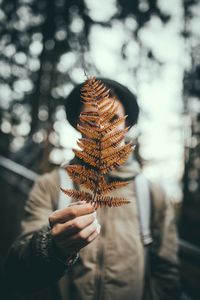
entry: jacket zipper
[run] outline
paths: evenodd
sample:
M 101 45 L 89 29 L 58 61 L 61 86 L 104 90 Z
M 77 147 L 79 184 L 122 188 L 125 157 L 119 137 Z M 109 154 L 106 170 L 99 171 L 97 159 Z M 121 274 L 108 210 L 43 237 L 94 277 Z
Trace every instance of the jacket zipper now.
M 103 210 L 103 217 L 105 218 L 102 223 L 101 231 L 101 235 L 99 245 L 97 252 L 97 262 L 96 267 L 95 282 L 94 289 L 95 287 L 94 294 L 94 300 L 103 300 L 103 293 L 104 285 L 103 287 L 104 266 L 105 260 L 104 262 L 105 256 L 105 241 L 106 231 L 105 233 L 106 227 L 106 218 L 107 208 L 101 208 L 102 212 Z

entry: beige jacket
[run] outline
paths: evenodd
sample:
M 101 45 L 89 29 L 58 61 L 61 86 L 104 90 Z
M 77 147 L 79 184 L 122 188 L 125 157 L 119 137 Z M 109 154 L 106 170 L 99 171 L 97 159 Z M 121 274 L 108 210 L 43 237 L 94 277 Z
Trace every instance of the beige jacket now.
M 135 193 L 134 178 L 139 172 L 138 167 L 134 164 L 130 164 L 125 168 L 123 167 L 109 175 L 111 181 L 115 177 L 127 179 L 131 179 L 129 185 L 117 191 L 113 192 L 113 195 L 124 196 L 131 201 L 131 204 L 125 205 L 119 208 L 102 208 L 98 210 L 97 217 L 102 227 L 100 236 L 92 243 L 80 251 L 80 258 L 68 273 L 63 276 L 63 271 L 55 271 L 56 267 L 48 268 L 48 272 L 45 276 L 50 276 L 49 283 L 55 281 L 60 277 L 59 284 L 59 290 L 61 294 L 61 299 L 86 300 L 94 300 L 98 299 L 113 300 L 141 300 L 144 291 L 145 261 L 144 248 L 141 239 L 136 197 Z M 154 290 L 154 299 L 177 299 L 178 280 L 177 261 L 177 238 L 172 207 L 170 203 L 166 198 L 162 190 L 154 184 L 150 184 L 150 189 L 152 200 L 152 233 L 154 242 L 151 247 L 153 255 L 152 279 Z M 37 233 L 48 224 L 48 217 L 57 207 L 59 195 L 59 179 L 58 170 L 57 170 L 39 177 L 31 192 L 25 208 L 25 217 L 22 223 L 22 234 L 18 242 L 21 246 L 15 246 L 13 251 L 11 250 L 8 260 L 11 259 L 16 251 L 22 252 L 25 257 L 28 251 L 26 246 L 31 244 L 32 258 L 34 254 L 35 241 L 37 241 Z M 51 272 L 59 273 L 54 278 Z M 32 272 L 29 261 L 28 271 Z M 43 286 L 41 277 L 39 286 Z M 36 283 L 39 278 L 34 278 Z M 44 285 L 48 284 L 47 278 Z M 37 264 L 37 258 L 35 258 L 35 264 Z M 43 269 L 47 268 L 45 263 Z

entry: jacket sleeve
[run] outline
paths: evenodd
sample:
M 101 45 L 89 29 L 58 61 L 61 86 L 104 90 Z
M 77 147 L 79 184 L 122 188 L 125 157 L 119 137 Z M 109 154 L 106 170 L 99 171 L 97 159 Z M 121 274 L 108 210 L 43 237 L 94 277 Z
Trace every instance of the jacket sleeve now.
M 152 191 L 153 197 L 152 210 L 153 214 L 152 217 L 152 227 L 153 243 L 150 248 L 148 252 L 149 260 L 149 267 L 151 292 L 151 296 L 146 299 L 154 300 L 176 300 L 180 299 L 180 281 L 179 274 L 178 251 L 178 239 L 175 221 L 174 210 L 171 201 L 166 197 L 161 189 L 155 186 Z
M 5 268 L 5 287 L 12 286 L 12 292 L 17 293 L 27 292 L 37 290 L 48 286 L 60 278 L 67 270 L 70 265 L 74 260 L 70 258 L 63 258 L 56 248 L 52 239 L 48 225 L 48 218 L 53 210 L 53 198 L 58 197 L 59 190 L 58 185 L 58 180 L 52 180 L 52 174 L 50 173 L 40 177 L 34 185 L 31 191 L 25 207 L 25 215 L 22 224 L 22 232 L 20 236 L 11 247 L 8 253 Z

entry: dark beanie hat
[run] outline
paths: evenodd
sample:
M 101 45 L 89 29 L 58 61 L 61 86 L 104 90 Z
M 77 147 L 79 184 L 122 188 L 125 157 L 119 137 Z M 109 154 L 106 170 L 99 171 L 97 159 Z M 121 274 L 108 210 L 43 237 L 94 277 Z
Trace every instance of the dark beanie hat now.
M 121 84 L 113 80 L 105 78 L 97 78 L 97 79 L 102 81 L 102 82 L 107 88 L 111 90 L 110 95 L 111 93 L 111 98 L 114 94 L 122 104 L 124 106 L 125 112 L 128 116 L 127 119 L 127 124 L 128 126 L 132 126 L 137 123 L 139 111 L 139 108 L 137 102 L 136 97 L 128 88 Z M 71 92 L 68 96 L 65 101 L 65 105 L 67 116 L 67 118 L 70 124 L 75 128 L 76 128 L 79 115 L 81 111 L 81 106 L 84 104 L 81 102 L 81 98 L 80 96 L 81 92 L 80 90 L 83 84 L 83 83 L 75 86 Z

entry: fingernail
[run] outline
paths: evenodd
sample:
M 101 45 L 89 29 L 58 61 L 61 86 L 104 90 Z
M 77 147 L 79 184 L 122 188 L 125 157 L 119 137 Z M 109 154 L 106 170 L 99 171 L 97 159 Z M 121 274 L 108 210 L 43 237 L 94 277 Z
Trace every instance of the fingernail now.
M 99 223 L 97 226 L 97 231 L 99 235 L 101 229 L 101 225 Z
M 96 212 L 97 211 L 93 212 L 94 217 L 96 218 Z
M 96 228 L 98 227 L 98 222 L 96 218 L 93 223 Z

